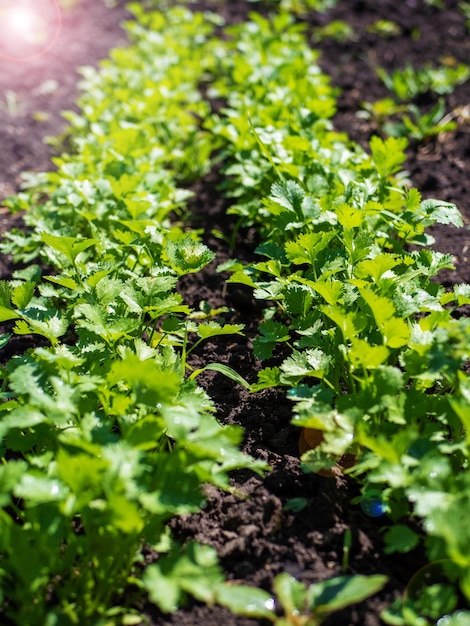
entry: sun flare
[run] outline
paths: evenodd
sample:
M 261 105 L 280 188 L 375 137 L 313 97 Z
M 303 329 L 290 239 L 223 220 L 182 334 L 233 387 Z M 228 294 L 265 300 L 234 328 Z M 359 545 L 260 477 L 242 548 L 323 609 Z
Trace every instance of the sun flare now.
M 26 32 L 31 32 L 34 27 L 34 17 L 31 11 L 25 8 L 15 8 L 10 10 L 8 17 L 7 15 L 8 26 L 16 32 L 22 34 Z
M 57 0 L 34 0 L 23 2 L 16 0 L 0 0 L 0 57 L 15 61 L 28 60 L 44 55 L 56 42 L 61 30 L 62 22 L 61 10 Z
M 7 28 L 16 35 L 31 43 L 39 42 L 45 37 L 44 29 L 41 18 L 32 11 L 27 8 L 21 7 L 10 9 L 7 18 Z

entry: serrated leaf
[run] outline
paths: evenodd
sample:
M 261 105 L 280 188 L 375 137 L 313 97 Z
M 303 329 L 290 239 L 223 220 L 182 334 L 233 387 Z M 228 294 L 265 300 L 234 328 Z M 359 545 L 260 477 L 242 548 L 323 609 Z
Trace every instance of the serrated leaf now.
M 112 267 L 109 267 L 104 269 L 100 270 L 89 276 L 87 276 L 87 283 L 92 287 L 96 287 L 97 283 L 103 278 L 112 272 Z
M 313 266 L 319 253 L 326 249 L 331 241 L 336 236 L 335 232 L 310 232 L 302 234 L 294 241 L 288 241 L 285 245 L 285 250 L 287 258 L 293 263 L 297 265 L 306 263 Z
M 133 220 L 136 220 L 149 209 L 152 205 L 149 201 L 140 199 L 134 199 L 125 198 L 123 201 L 129 213 Z
M 215 253 L 202 243 L 197 241 L 190 237 L 186 237 L 178 241 L 168 241 L 166 249 L 170 265 L 175 271 L 181 274 L 191 273 L 199 271 L 215 258 Z
M 378 295 L 370 289 L 366 288 L 359 288 L 360 294 L 371 310 L 372 313 L 377 324 L 380 325 L 394 317 L 396 312 L 393 301 L 386 297 Z
M 338 306 L 332 306 L 322 305 L 318 309 L 336 324 L 342 333 L 344 341 L 348 342 L 351 338 L 355 337 L 364 329 L 367 324 L 367 320 L 364 314 L 358 311 L 349 312 Z
M 290 284 L 284 293 L 284 305 L 287 312 L 292 316 L 301 316 L 302 319 L 307 315 L 311 307 L 313 300 L 313 296 L 311 288 L 303 285 L 294 285 Z
M 35 394 L 42 395 L 44 394 L 44 390 L 39 384 L 39 374 L 37 366 L 28 362 L 17 367 L 10 373 L 9 378 L 10 388 L 19 395 L 25 394 L 26 396 Z
M 257 271 L 266 273 L 274 276 L 280 279 L 282 271 L 282 267 L 281 263 L 277 260 L 269 259 L 271 260 L 255 263 L 253 266 Z
M 284 324 L 270 320 L 268 320 L 259 324 L 259 332 L 262 333 L 253 340 L 253 348 L 256 356 L 262 360 L 271 357 L 274 347 L 277 343 L 289 341 L 290 337 L 288 333 L 288 329 Z
M 161 330 L 166 333 L 175 333 L 179 331 L 184 332 L 186 327 L 186 322 L 182 320 L 175 315 L 174 316 L 170 316 L 163 320 L 161 327 Z
M 261 282 L 257 284 L 257 288 L 254 290 L 253 295 L 256 299 L 265 300 L 276 300 L 282 298 L 283 284 L 278 281 L 273 281 L 269 282 Z
M 143 310 L 139 303 L 137 301 L 132 295 L 124 291 L 119 294 L 119 298 L 127 305 L 129 311 L 132 313 L 140 314 Z
M 289 381 L 290 383 L 301 380 L 304 376 L 312 376 L 318 378 L 323 378 L 330 365 L 331 357 L 319 349 L 315 348 L 306 350 L 301 352 L 293 352 L 292 356 L 285 359 L 280 368 L 283 373 L 281 379 L 284 382 Z
M 174 293 L 150 305 L 145 306 L 144 310 L 149 313 L 150 317 L 154 319 L 158 318 L 166 314 L 175 315 L 180 313 L 189 315 L 192 312 L 190 308 L 186 305 L 181 304 L 181 295 Z
M 66 318 L 61 318 L 56 314 L 48 318 L 41 320 L 31 319 L 31 318 L 19 320 L 15 323 L 13 330 L 14 333 L 19 335 L 32 334 L 36 334 L 46 337 L 54 346 L 57 342 L 57 339 L 66 333 L 68 325 Z
M 385 141 L 377 136 L 373 136 L 370 141 L 370 146 L 374 162 L 381 176 L 386 177 L 398 171 L 401 165 L 406 159 L 406 155 L 404 151 L 407 145 L 407 138 L 402 138 L 388 137 Z
M 296 181 L 290 180 L 285 181 L 281 181 L 272 185 L 271 190 L 271 199 L 273 200 L 289 211 L 293 212 L 299 217 L 303 217 L 302 212 L 302 202 L 306 194 L 303 188 Z
M 104 326 L 106 325 L 106 317 L 103 311 L 97 306 L 91 305 L 92 304 L 83 303 L 75 307 L 75 314 L 78 319 L 82 316 L 90 322 L 95 325 Z
M 126 288 L 126 285 L 121 279 L 104 276 L 97 284 L 95 288 L 97 297 L 101 306 L 106 306 L 116 301 L 117 298 L 120 297 Z
M 308 413 L 321 413 L 328 412 L 332 407 L 334 396 L 334 391 L 329 387 L 327 387 L 321 383 L 313 386 L 311 386 L 304 384 L 299 385 L 294 388 L 290 389 L 287 393 L 288 398 L 294 401 L 309 401 L 305 403 Z M 295 424 L 307 425 L 305 423 L 299 422 L 298 418 L 295 418 Z
M 133 390 L 136 396 L 136 402 L 155 407 L 158 403 L 170 402 L 174 399 L 178 392 L 180 381 L 178 374 L 176 372 L 163 370 L 152 360 L 141 361 L 134 353 L 127 353 L 122 361 L 115 361 L 112 365 L 107 377 L 109 384 L 113 385 L 121 381 L 125 381 Z
M 345 203 L 343 203 L 334 208 L 338 218 L 338 222 L 346 229 L 351 229 L 360 227 L 364 221 L 364 215 L 362 211 L 352 206 Z
M 320 294 L 325 301 L 330 305 L 335 305 L 339 300 L 342 294 L 344 286 L 343 282 L 332 280 L 325 280 L 319 281 L 311 282 L 311 286 L 316 292 Z
M 250 275 L 243 271 L 236 271 L 228 278 L 226 282 L 229 283 L 242 284 L 248 286 L 252 288 L 256 288 L 257 284 Z
M 391 270 L 401 263 L 394 255 L 383 253 L 377 255 L 372 259 L 360 261 L 356 264 L 354 271 L 355 276 L 359 278 L 364 278 L 366 279 L 370 277 L 374 282 L 379 283 L 380 279 L 386 274 L 392 275 Z
M 421 203 L 418 209 L 434 222 L 437 222 L 443 224 L 451 224 L 457 227 L 463 227 L 463 222 L 461 214 L 455 204 L 451 203 L 446 203 L 440 200 L 434 199 L 424 199 Z
M 130 333 L 134 332 L 139 327 L 140 321 L 129 316 L 112 319 L 108 319 L 107 315 L 99 307 L 85 303 L 75 306 L 75 313 L 78 318 L 76 323 L 77 327 L 86 329 L 102 338 L 106 341 L 112 343 L 123 337 L 130 337 Z
M 162 419 L 154 415 L 148 415 L 125 428 L 124 434 L 126 443 L 133 447 L 143 450 L 151 450 L 155 448 L 156 442 L 158 442 L 162 439 L 165 429 L 165 425 Z
M 392 348 L 399 348 L 407 345 L 410 337 L 410 329 L 407 323 L 403 319 L 397 318 L 385 321 L 383 324 L 380 324 L 380 332 L 382 333 L 384 344 Z
M 11 308 L 3 307 L 5 306 L 0 306 L 0 322 L 1 322 L 18 319 L 21 317 L 18 313 Z
M 370 344 L 365 340 L 358 338 L 353 338 L 351 341 L 351 345 L 347 352 L 348 357 L 354 369 L 362 369 L 360 368 L 372 369 L 376 368 L 386 361 L 389 355 L 389 351 L 386 346 L 382 345 L 379 346 Z
M 470 284 L 460 284 L 454 286 L 454 292 L 457 297 L 457 302 L 459 306 L 465 305 L 466 304 L 470 304 Z
M 35 287 L 36 287 L 35 283 L 27 281 L 17 286 L 13 289 L 11 298 L 14 305 L 19 309 L 23 309 L 27 307 L 31 300 L 34 294 Z
M 411 252 L 411 256 L 415 259 L 419 268 L 425 270 L 422 272 L 430 276 L 435 275 L 442 269 L 455 269 L 453 261 L 453 257 L 451 254 L 441 253 L 435 250 L 428 249 L 424 250 L 423 249 L 418 252 Z
M 216 336 L 228 335 L 237 334 L 241 335 L 244 328 L 244 324 L 227 324 L 221 325 L 216 322 L 209 322 L 207 323 L 202 323 L 198 325 L 197 332 L 201 339 L 205 339 Z
M 98 243 L 98 240 L 94 239 L 81 239 L 72 237 L 60 236 L 45 232 L 41 232 L 41 240 L 47 245 L 62 254 L 72 263 L 74 263 L 77 256 L 90 247 Z
M 158 606 L 163 612 L 174 612 L 188 593 L 197 599 L 213 605 L 216 600 L 218 587 L 223 581 L 223 575 L 217 559 L 216 551 L 209 546 L 197 544 L 193 542 L 188 544 L 179 550 L 174 550 L 167 556 L 161 557 L 158 562 L 146 568 L 143 578 L 144 585 L 148 592 L 150 600 Z
M 415 188 L 412 188 L 408 190 L 406 197 L 406 209 L 412 211 L 418 209 L 422 199 L 421 193 Z
M 257 254 L 265 256 L 271 259 L 276 260 L 281 263 L 285 261 L 282 249 L 277 245 L 273 242 L 269 241 L 265 241 L 256 247 L 255 252 Z
M 249 389 L 253 392 L 257 392 L 267 388 L 275 387 L 281 384 L 280 374 L 281 374 L 279 367 L 268 367 L 258 372 L 258 382 L 251 385 Z
M 71 351 L 74 350 L 66 345 L 62 344 L 51 349 L 36 348 L 35 354 L 48 363 L 56 363 L 61 368 L 70 371 L 79 366 L 85 362 L 85 358 Z
M 58 276 L 44 276 L 45 279 L 68 289 L 74 290 L 74 291 L 78 289 L 78 283 L 74 279 L 70 277 Z

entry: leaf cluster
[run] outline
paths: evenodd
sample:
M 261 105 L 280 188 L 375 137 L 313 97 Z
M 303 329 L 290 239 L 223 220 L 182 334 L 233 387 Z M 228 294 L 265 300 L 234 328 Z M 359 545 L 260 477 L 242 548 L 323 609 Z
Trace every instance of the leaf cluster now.
M 445 97 L 454 91 L 455 87 L 467 81 L 470 75 L 468 68 L 465 64 L 455 64 L 435 66 L 429 64 L 417 69 L 409 64 L 402 68 L 389 73 L 382 67 L 377 67 L 376 72 L 384 84 L 395 96 L 397 102 L 389 97 L 372 103 L 363 102 L 363 111 L 357 112 L 359 116 L 371 119 L 376 125 L 379 130 L 387 135 L 398 137 L 408 137 L 420 142 L 441 133 L 452 131 L 457 128 L 456 116 L 454 112 L 447 113 L 447 105 Z M 426 99 L 436 99 L 435 104 L 425 110 L 419 105 L 418 98 L 424 95 L 430 96 Z
M 430 560 L 449 559 L 457 566 L 460 590 L 469 598 L 467 530 L 463 518 L 468 517 L 469 422 L 469 323 L 456 310 L 470 301 L 470 286 L 460 284 L 447 291 L 434 280 L 442 268 L 452 268 L 452 257 L 432 250 L 433 239 L 426 231 L 433 223 L 464 225 L 455 205 L 432 199 L 423 199 L 419 191 L 410 187 L 400 169 L 405 160 L 406 138 L 371 138 L 368 154 L 331 129 L 327 104 L 335 96 L 330 86 L 319 78 L 300 28 L 279 14 L 270 23 L 258 17 L 247 32 L 238 26 L 233 53 L 224 64 L 232 88 L 217 88 L 229 101 L 211 130 L 224 140 L 226 192 L 237 200 L 231 209 L 246 225 L 255 224 L 263 239 L 257 250 L 262 259 L 245 267 L 235 262 L 223 266 L 233 272 L 229 281 L 250 286 L 256 298 L 266 303 L 266 314 L 253 345 L 259 359 L 277 358 L 277 365 L 264 368 L 252 390 L 283 385 L 294 404 L 294 424 L 323 431 L 322 445 L 304 456 L 305 466 L 314 472 L 330 466 L 347 452 L 359 459 L 351 471 L 363 485 L 363 492 L 375 487 L 382 491 L 390 523 L 400 523 L 408 530 L 385 535 L 390 552 L 411 549 L 423 541 Z M 305 98 L 295 78 L 304 58 L 309 60 L 301 81 L 317 99 Z M 450 87 L 443 74 L 427 70 L 425 78 L 444 91 Z M 404 524 L 407 519 L 420 521 L 421 535 Z M 458 525 L 452 536 L 446 519 Z M 243 81 L 243 97 L 234 96 Z M 277 36 L 282 23 L 286 39 Z
M 9 359 L 1 368 L 0 455 L 0 610 L 4 618 L 22 624 L 136 624 L 141 622 L 132 600 L 145 591 L 164 611 L 184 597 L 180 592 L 155 594 L 153 568 L 142 578 L 142 546 L 151 546 L 177 565 L 187 590 L 200 598 L 201 594 L 188 583 L 192 570 L 201 590 L 210 578 L 201 579 L 208 558 L 198 557 L 191 571 L 179 546 L 168 538 L 167 523 L 172 516 L 196 512 L 204 502 L 203 486 L 208 483 L 229 490 L 229 471 L 243 466 L 262 474 L 267 466 L 241 453 L 242 429 L 218 424 L 210 398 L 196 384 L 197 375 L 206 368 L 222 372 L 242 384 L 248 384 L 227 366 L 209 363 L 193 373 L 187 361 L 189 353 L 207 338 L 242 332 L 242 325 L 198 320 L 176 289 L 178 278 L 201 269 L 215 257 L 196 233 L 169 219 L 171 211 L 180 214 L 190 193 L 178 187 L 207 170 L 212 143 L 197 121 L 210 110 L 197 88 L 209 64 L 214 62 L 211 39 L 212 24 L 202 16 L 179 8 L 164 13 L 147 13 L 134 5 L 137 20 L 127 26 L 132 43 L 126 50 L 115 50 L 99 70 L 85 68 L 80 112 L 66 114 L 73 151 L 55 159 L 57 170 L 31 180 L 28 191 L 10 200 L 12 209 L 27 209 L 24 220 L 30 229 L 10 233 L 2 249 L 28 265 L 0 284 L 0 321 L 7 326 L 0 343 L 5 346 L 13 334 L 40 335 L 45 345 Z M 45 277 L 34 258 L 48 265 Z

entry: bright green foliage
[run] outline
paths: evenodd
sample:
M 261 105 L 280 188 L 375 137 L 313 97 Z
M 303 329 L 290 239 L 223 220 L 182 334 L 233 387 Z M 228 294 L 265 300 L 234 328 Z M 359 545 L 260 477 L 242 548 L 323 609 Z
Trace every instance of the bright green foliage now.
M 399 24 L 393 21 L 388 20 L 384 19 L 379 19 L 367 26 L 366 30 L 371 33 L 373 33 L 386 38 L 397 36 L 401 34 L 402 30 Z
M 391 135 L 398 136 L 407 136 L 419 141 L 438 134 L 451 131 L 457 129 L 457 123 L 445 115 L 446 109 L 444 100 L 440 98 L 436 106 L 426 113 L 421 114 L 420 110 L 415 106 L 411 104 L 407 107 L 412 116 L 406 115 L 402 115 L 402 123 L 389 123 L 384 126 L 384 130 Z
M 217 603 L 226 606 L 236 613 L 247 617 L 270 620 L 275 626 L 320 626 L 331 613 L 360 602 L 380 591 L 387 582 L 386 576 L 341 576 L 308 587 L 287 574 L 279 574 L 274 581 L 274 595 L 283 612 L 281 618 L 276 614 L 274 598 L 264 590 L 224 582 L 217 560 L 215 551 L 208 546 L 189 544 L 181 555 L 162 558 L 158 563 L 147 568 L 144 577 L 144 585 L 148 589 L 151 600 L 165 612 L 170 612 L 179 606 L 187 593 L 209 604 Z
M 382 68 L 376 68 L 377 73 L 387 88 L 394 93 L 398 102 L 387 98 L 371 103 L 363 103 L 364 111 L 359 112 L 359 116 L 370 118 L 375 122 L 378 131 L 396 137 L 405 137 L 420 141 L 441 133 L 457 129 L 456 115 L 452 112 L 447 114 L 445 96 L 451 93 L 457 85 L 467 81 L 470 75 L 467 65 L 462 64 L 436 66 L 426 65 L 419 69 L 408 65 L 389 74 Z M 429 110 L 423 111 L 413 102 L 419 95 L 425 93 L 435 94 L 439 96 L 435 105 Z
M 82 111 L 66 113 L 75 152 L 54 159 L 59 171 L 39 176 L 30 194 L 21 194 L 9 203 L 15 209 L 28 209 L 24 220 L 36 230 L 26 237 L 22 232 L 10 233 L 2 249 L 27 262 L 40 254 L 46 262 L 58 263 L 58 252 L 71 260 L 70 253 L 57 247 L 58 237 L 74 246 L 71 238 L 90 240 L 102 261 L 133 269 L 138 265 L 149 267 L 161 261 L 162 240 L 171 228 L 167 214 L 182 207 L 189 194 L 176 186 L 176 178 L 186 181 L 206 171 L 213 146 L 208 135 L 199 128 L 198 118 L 207 116 L 210 107 L 202 98 L 197 87 L 214 58 L 209 40 L 213 26 L 201 16 L 181 7 L 165 13 L 145 13 L 137 2 L 132 7 L 140 21 L 127 24 L 132 46 L 111 52 L 111 60 L 104 62 L 99 72 L 92 68 L 84 68 L 83 94 L 79 102 Z M 43 241 L 52 247 L 45 249 Z M 122 255 L 123 245 L 127 255 Z
M 467 81 L 470 76 L 470 70 L 466 64 L 459 64 L 455 66 L 444 66 L 434 67 L 430 65 L 417 69 L 408 64 L 402 69 L 395 70 L 390 76 L 383 68 L 376 68 L 377 73 L 387 88 L 394 92 L 401 101 L 408 102 L 412 100 L 418 95 L 429 91 L 434 92 L 440 95 L 444 95 L 452 92 L 455 86 Z
M 272 354 L 274 347 L 277 343 L 288 341 L 290 337 L 287 326 L 281 323 L 270 320 L 268 320 L 259 325 L 259 329 L 260 335 L 255 339 L 253 347 L 257 356 L 262 359 L 269 358 Z
M 36 350 L 28 356 L 15 358 L 8 364 L 4 376 L 9 399 L 2 407 L 1 432 L 5 449 L 23 459 L 4 463 L 1 474 L 2 504 L 15 512 L 14 518 L 4 510 L 0 519 L 3 580 L 3 593 L 10 600 L 7 612 L 21 623 L 43 624 L 46 619 L 78 619 L 80 624 L 94 623 L 97 616 L 104 615 L 125 588 L 130 585 L 139 550 L 143 543 L 156 543 L 169 516 L 197 511 L 203 500 L 200 484 L 211 482 L 223 488 L 228 486 L 227 470 L 246 465 L 261 471 L 261 465 L 249 460 L 236 449 L 242 433 L 236 428 L 219 426 L 212 416 L 210 400 L 192 383 L 184 381 L 176 354 L 168 350 L 155 350 L 138 341 L 114 353 L 100 343 Z M 57 606 L 47 606 L 46 590 L 52 584 L 57 598 Z M 64 546 L 63 554 L 58 554 L 56 545 Z M 32 601 L 24 602 L 25 592 Z
M 394 134 L 390 133 L 388 124 L 391 124 L 390 119 L 408 110 L 408 106 L 402 103 L 398 103 L 395 99 L 388 97 L 372 102 L 361 102 L 362 109 L 355 114 L 360 118 L 371 119 L 377 129 L 387 128 L 388 134 Z
M 266 618 L 271 619 L 273 614 L 272 607 L 274 603 L 271 597 L 266 591 L 259 589 L 242 585 L 232 585 L 224 581 L 223 574 L 215 550 L 208 546 L 190 543 L 184 549 L 182 554 L 175 553 L 159 560 L 157 564 L 149 566 L 145 571 L 143 582 L 153 603 L 165 612 L 175 611 L 184 601 L 186 594 L 190 594 L 196 598 L 211 605 L 217 603 L 227 607 L 237 614 L 255 618 Z
M 189 544 L 182 554 L 173 554 L 169 557 L 161 559 L 158 563 L 147 568 L 144 577 L 144 584 L 148 590 L 150 599 L 165 612 L 173 612 L 182 604 L 183 594 L 189 593 L 200 600 L 209 603 L 215 603 L 217 586 L 223 584 L 223 578 L 215 551 L 211 547 L 194 544 Z
M 320 12 L 325 12 L 333 8 L 337 5 L 338 0 L 267 0 L 267 3 L 278 9 L 289 12 L 304 14 L 309 10 L 312 10 Z M 247 0 L 253 3 L 261 2 L 264 0 Z
M 238 202 L 229 210 L 250 219 L 267 215 L 278 209 L 269 205 L 265 208 L 259 205 L 261 197 L 249 191 L 256 189 L 266 196 L 274 182 L 285 176 L 289 178 L 305 170 L 313 185 L 325 185 L 331 167 L 337 166 L 343 155 L 336 152 L 327 159 L 326 171 L 323 164 L 318 172 L 314 162 L 324 162 L 327 150 L 331 149 L 338 134 L 331 132 L 331 123 L 327 120 L 335 113 L 335 91 L 331 88 L 329 81 L 316 64 L 318 54 L 306 46 L 301 27 L 286 13 L 281 12 L 273 18 L 272 23 L 258 15 L 253 15 L 253 20 L 249 28 L 240 25 L 227 29 L 232 37 L 226 54 L 221 57 L 222 78 L 216 79 L 210 90 L 210 95 L 226 98 L 227 102 L 223 117 L 213 117 L 207 125 L 223 144 L 222 154 L 227 156 L 225 171 L 229 192 Z M 309 206 L 304 209 L 313 214 L 317 211 L 316 206 Z M 282 226 L 290 227 L 286 219 Z
M 178 8 L 146 13 L 141 2 L 133 4 L 137 20 L 128 25 L 131 46 L 114 52 L 99 70 L 85 68 L 80 113 L 67 113 L 74 152 L 56 158 L 57 171 L 31 178 L 29 190 L 8 202 L 14 210 L 24 210 L 28 231 L 11 232 L 1 248 L 29 266 L 0 285 L 0 319 L 13 327 L 0 336 L 3 347 L 13 334 L 40 334 L 48 344 L 11 359 L 2 369 L 0 500 L 0 608 L 5 617 L 20 624 L 137 624 L 140 616 L 121 605 L 130 592 L 145 593 L 162 611 L 173 611 L 189 594 L 201 601 L 221 604 L 251 618 L 266 618 L 278 626 L 317 625 L 332 612 L 360 601 L 384 587 L 384 577 L 341 577 L 309 587 L 281 573 L 273 589 L 284 614 L 278 616 L 269 592 L 225 583 L 212 548 L 191 544 L 180 549 L 168 536 L 165 523 L 173 516 L 196 512 L 204 500 L 202 484 L 229 489 L 229 471 L 241 467 L 263 472 L 266 466 L 240 453 L 241 429 L 218 424 L 210 398 L 195 384 L 201 371 L 217 371 L 253 391 L 283 385 L 293 403 L 293 423 L 323 430 L 323 444 L 302 459 L 312 471 L 332 466 L 340 455 L 351 451 L 359 460 L 350 473 L 382 493 L 392 525 L 385 533 L 386 552 L 411 551 L 423 539 L 404 522 L 409 515 L 421 520 L 428 559 L 452 563 L 451 584 L 427 592 L 432 612 L 440 596 L 452 612 L 456 586 L 470 599 L 469 555 L 470 382 L 463 365 L 468 362 L 470 323 L 453 312 L 470 301 L 468 284 L 447 291 L 432 280 L 442 268 L 452 268 L 451 256 L 435 252 L 426 229 L 436 223 L 463 226 L 455 205 L 422 197 L 399 172 L 406 158 L 404 137 L 372 138 L 367 152 L 333 129 L 336 95 L 305 38 L 302 26 L 283 10 L 269 20 L 253 13 L 250 22 L 226 29 L 224 38 L 213 34 L 221 19 Z M 208 363 L 193 372 L 188 355 L 204 340 L 242 332 L 243 326 L 216 321 L 217 310 L 191 311 L 176 290 L 177 279 L 210 263 L 215 257 L 195 233 L 169 219 L 182 216 L 189 194 L 183 186 L 209 170 L 214 151 L 223 165 L 225 193 L 235 201 L 229 211 L 260 231 L 259 261 L 247 267 L 233 260 L 231 281 L 251 286 L 255 297 L 267 302 L 266 316 L 252 345 L 258 359 L 277 358 L 276 365 L 262 369 L 254 386 L 224 364 Z M 429 88 L 444 94 L 469 74 L 459 66 L 393 74 L 389 84 L 407 100 Z M 408 129 L 417 136 L 441 131 L 442 109 L 435 109 L 427 119 L 408 119 Z M 280 2 L 281 8 L 298 11 L 331 9 L 335 1 Z M 143 544 L 166 554 L 141 574 Z M 203 84 L 226 104 L 215 114 L 198 87 Z M 34 258 L 53 268 L 44 280 Z M 452 624 L 466 619 L 455 613 Z
M 407 145 L 406 139 L 397 140 L 390 138 L 383 142 L 379 137 L 375 136 L 371 139 L 370 147 L 375 166 L 380 174 L 385 177 L 395 173 L 399 170 L 406 158 L 404 151 Z
M 466 22 L 467 31 L 469 31 L 470 29 L 470 2 L 464 1 L 460 1 L 458 4 L 458 8 L 465 18 Z
M 198 322 L 175 289 L 178 278 L 201 269 L 215 257 L 194 232 L 186 232 L 169 221 L 169 213 L 182 208 L 189 194 L 176 185 L 207 171 L 212 143 L 207 132 L 201 130 L 197 118 L 207 116 L 209 108 L 196 87 L 215 58 L 211 52 L 211 24 L 200 15 L 181 9 L 146 15 L 137 4 L 133 7 L 140 21 L 127 26 L 133 43 L 128 49 L 115 51 L 99 70 L 86 69 L 80 113 L 67 113 L 74 152 L 56 158 L 57 171 L 39 176 L 28 192 L 10 200 L 11 207 L 25 210 L 29 231 L 11 233 L 3 248 L 30 265 L 0 284 L 0 321 L 13 323 L 12 333 L 42 335 L 50 345 L 13 358 L 2 369 L 0 500 L 0 610 L 5 619 L 31 626 L 49 624 L 136 624 L 141 622 L 136 612 L 121 606 L 122 598 L 146 588 L 153 601 L 157 597 L 151 586 L 163 559 L 139 581 L 143 545 L 163 546 L 167 533 L 165 524 L 172 516 L 196 512 L 205 500 L 202 487 L 206 482 L 228 490 L 228 472 L 241 466 L 262 473 L 267 466 L 239 452 L 242 429 L 219 425 L 211 401 L 196 383 L 196 376 L 206 368 L 221 372 L 247 387 L 248 383 L 226 365 L 211 363 L 189 375 L 188 355 L 205 339 L 242 332 L 242 324 L 220 324 L 214 319 Z M 213 553 L 204 547 L 185 548 L 171 544 L 166 559 L 177 570 L 181 588 L 166 581 L 164 610 L 173 609 L 186 592 L 211 602 L 210 584 L 223 578 Z M 29 263 L 38 256 L 52 269 L 43 280 L 39 267 Z M 225 588 L 220 594 L 224 604 L 232 602 Z M 238 589 L 249 598 L 258 591 Z M 5 345 L 11 334 L 4 333 L 0 342 Z
M 270 620 L 275 626 L 319 626 L 331 613 L 360 602 L 381 590 L 387 582 L 386 576 L 344 576 L 331 579 L 308 587 L 287 574 L 279 574 L 274 581 L 274 595 L 283 612 L 283 617 L 278 617 L 275 610 L 275 599 L 264 590 L 224 582 L 217 560 L 215 551 L 208 546 L 189 544 L 180 557 L 162 558 L 158 563 L 147 568 L 144 577 L 144 585 L 148 589 L 151 600 L 165 612 L 170 612 L 178 607 L 187 592 L 210 605 L 216 603 L 226 606 L 236 613 L 247 617 Z
M 276 595 L 284 613 L 283 617 L 273 620 L 276 626 L 319 626 L 332 613 L 353 604 L 360 602 L 381 590 L 387 582 L 387 578 L 381 575 L 371 576 L 343 576 L 324 581 L 307 587 L 287 574 L 279 574 L 274 581 L 274 587 Z
M 325 431 L 322 447 L 305 455 L 305 465 L 315 471 L 332 466 L 335 458 L 349 451 L 363 457 L 352 472 L 359 477 L 366 472 L 368 483 L 387 488 L 391 519 L 398 519 L 406 512 L 421 517 L 428 534 L 427 545 L 431 559 L 449 558 L 464 571 L 469 567 L 465 556 L 468 536 L 463 519 L 469 512 L 467 498 L 469 443 L 466 433 L 468 426 L 468 376 L 461 369 L 468 358 L 469 320 L 452 318 L 452 308 L 468 302 L 468 286 L 457 286 L 452 294 L 430 280 L 442 267 L 451 267 L 451 258 L 428 250 L 409 252 L 404 247 L 406 240 L 425 243 L 424 226 L 435 221 L 461 225 L 460 217 L 454 206 L 430 200 L 421 201 L 419 194 L 403 191 L 403 210 L 385 208 L 381 202 L 366 196 L 363 185 L 363 209 L 359 209 L 359 195 L 335 205 L 337 217 L 326 224 L 305 221 L 301 234 L 285 232 L 283 251 L 274 253 L 268 243 L 260 245 L 259 252 L 277 258 L 254 264 L 247 271 L 258 298 L 274 301 L 283 321 L 263 321 L 254 348 L 259 358 L 269 358 L 280 341 L 291 347 L 292 355 L 285 357 L 274 376 L 272 368 L 260 374 L 257 390 L 270 384 L 291 386 L 290 396 L 295 403 L 293 423 Z M 392 152 L 379 139 L 372 145 L 382 181 L 396 166 Z M 409 549 L 419 541 L 417 536 L 402 530 L 400 537 L 392 531 L 386 537 L 390 551 Z M 306 204 L 298 186 L 294 204 L 289 185 L 279 203 L 280 210 L 291 211 Z M 428 481 L 441 458 L 443 464 L 441 493 L 427 500 L 424 494 L 436 491 Z M 456 502 L 452 525 L 462 522 L 459 532 L 452 535 L 444 520 Z M 277 242 L 281 231 L 271 229 Z M 275 187 L 278 197 L 282 186 Z
M 435 222 L 463 226 L 459 212 L 453 204 L 422 198 L 418 190 L 409 187 L 400 169 L 407 158 L 405 137 L 371 138 L 369 155 L 332 130 L 329 118 L 334 109 L 325 105 L 335 97 L 327 81 L 321 79 L 300 31 L 285 15 L 277 15 L 270 24 L 258 16 L 250 26 L 233 29 L 233 53 L 223 64 L 231 89 L 219 77 L 214 92 L 226 96 L 228 105 L 210 128 L 223 142 L 227 194 L 237 202 L 230 209 L 246 224 L 256 224 L 263 239 L 257 250 L 263 260 L 244 268 L 234 263 L 231 281 L 251 286 L 255 297 L 267 302 L 266 316 L 252 345 L 259 359 L 278 358 L 277 365 L 261 371 L 253 392 L 271 385 L 284 386 L 294 403 L 294 424 L 323 430 L 322 446 L 305 454 L 305 466 L 313 471 L 332 466 L 337 458 L 347 452 L 357 455 L 358 463 L 350 472 L 367 485 L 382 490 L 391 522 L 413 515 L 422 521 L 429 560 L 448 559 L 453 562 L 462 592 L 470 597 L 468 582 L 468 530 L 464 520 L 470 515 L 468 473 L 470 453 L 468 375 L 463 367 L 469 358 L 469 320 L 452 315 L 455 309 L 468 301 L 468 286 L 460 286 L 449 292 L 432 280 L 442 268 L 452 268 L 452 257 L 431 250 L 433 239 L 425 230 Z M 468 75 L 459 67 L 455 73 L 428 69 L 421 74 L 407 77 L 420 82 L 412 96 L 431 87 L 442 94 Z M 387 551 L 407 551 L 418 545 L 422 538 L 403 525 L 386 533 Z M 416 134 L 434 132 L 438 110 L 431 113 Z M 286 49 L 277 35 L 282 24 L 285 32 Z M 317 99 L 311 100 L 302 91 L 305 85 Z M 302 66 L 302 81 L 294 80 Z M 308 57 L 308 68 L 301 63 Z
M 168 258 L 168 265 L 179 274 L 185 274 L 199 271 L 206 265 L 215 258 L 215 254 L 208 249 L 205 245 L 189 237 L 185 237 L 176 241 L 168 240 L 166 247 L 166 254 Z
M 316 42 L 320 42 L 326 39 L 331 39 L 342 43 L 351 40 L 355 37 L 353 28 L 348 23 L 341 20 L 334 20 L 322 27 L 317 27 L 314 32 L 313 39 Z

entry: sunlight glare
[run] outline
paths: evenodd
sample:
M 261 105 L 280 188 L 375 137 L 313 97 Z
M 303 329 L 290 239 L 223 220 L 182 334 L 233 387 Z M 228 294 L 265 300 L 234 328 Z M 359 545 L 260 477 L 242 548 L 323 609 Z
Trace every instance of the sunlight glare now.
M 17 34 L 22 36 L 26 39 L 30 38 L 33 32 L 35 23 L 35 17 L 32 12 L 25 8 L 15 8 L 10 10 L 7 19 L 9 28 Z
M 44 55 L 55 45 L 60 34 L 62 26 L 62 17 L 59 0 L 0 0 L 0 57 L 13 61 L 28 61 Z

